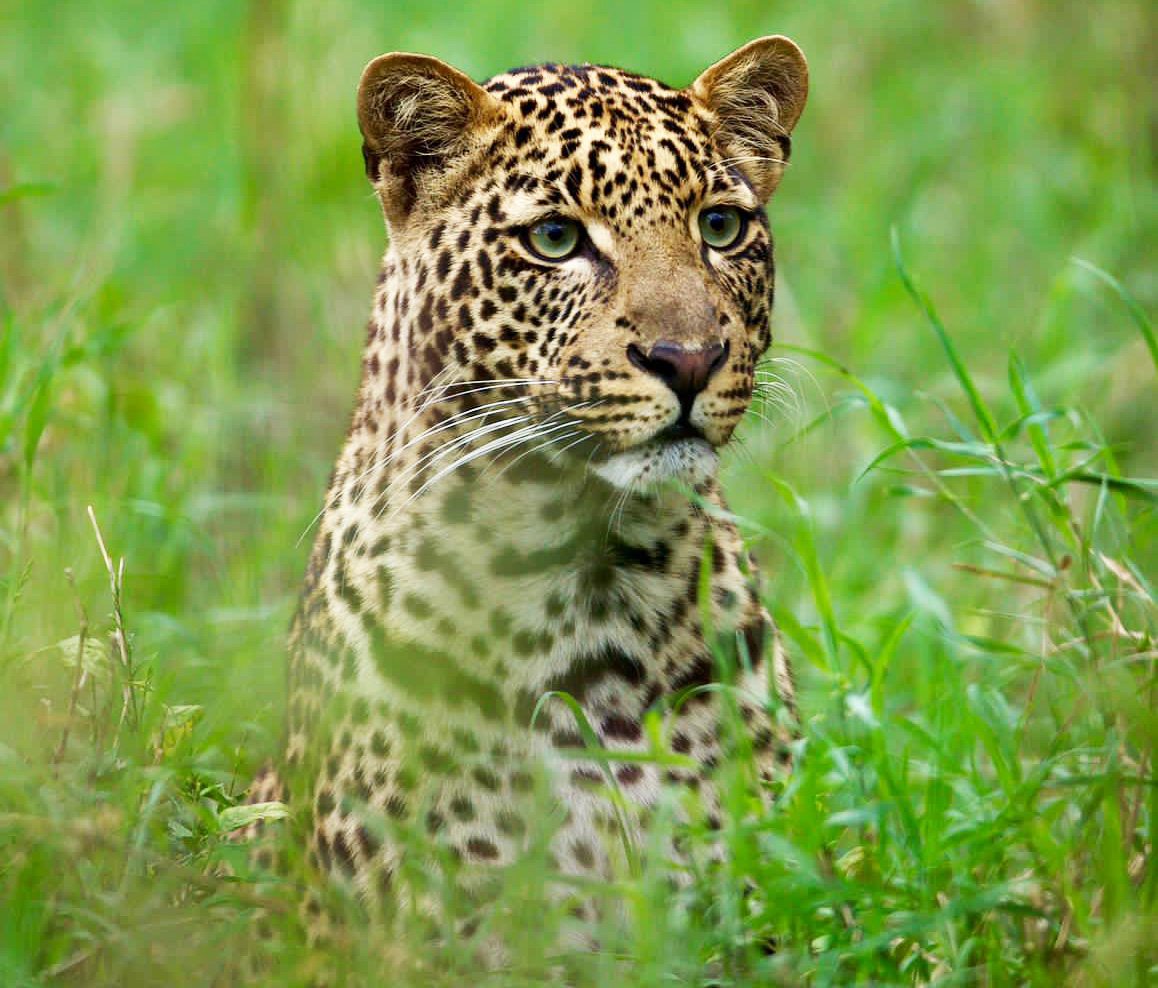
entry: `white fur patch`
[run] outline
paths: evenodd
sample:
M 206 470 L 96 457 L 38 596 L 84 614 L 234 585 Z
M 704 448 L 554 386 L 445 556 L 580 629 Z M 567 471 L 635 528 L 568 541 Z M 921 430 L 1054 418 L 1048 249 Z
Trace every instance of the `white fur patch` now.
M 592 472 L 610 485 L 620 490 L 634 490 L 645 493 L 671 481 L 676 481 L 693 486 L 710 478 L 715 474 L 719 461 L 717 453 L 707 441 L 692 438 L 672 441 L 657 440 L 614 454 L 601 463 L 591 465 Z

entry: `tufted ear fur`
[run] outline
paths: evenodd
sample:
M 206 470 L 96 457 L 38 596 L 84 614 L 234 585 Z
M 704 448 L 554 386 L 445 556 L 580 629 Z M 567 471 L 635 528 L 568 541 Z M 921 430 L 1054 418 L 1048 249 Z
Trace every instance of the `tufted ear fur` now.
M 754 40 L 725 57 L 704 71 L 690 87 L 691 94 L 714 114 L 716 121 L 716 138 L 735 158 L 735 163 L 753 184 L 758 195 L 766 202 L 778 184 L 790 154 L 791 144 L 789 135 L 803 111 L 808 91 L 808 70 L 805 58 L 799 47 L 786 37 L 775 35 Z
M 378 192 L 389 222 L 404 220 L 424 188 L 471 147 L 475 129 L 498 114 L 498 104 L 493 97 L 460 71 L 433 57 L 397 52 L 382 55 L 367 64 L 358 87 L 357 105 L 366 171 Z

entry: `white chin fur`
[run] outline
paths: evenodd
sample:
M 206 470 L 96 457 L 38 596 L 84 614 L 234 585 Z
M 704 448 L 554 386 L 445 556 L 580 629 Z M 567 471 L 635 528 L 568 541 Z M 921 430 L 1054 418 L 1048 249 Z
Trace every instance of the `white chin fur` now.
M 684 439 L 679 441 L 650 443 L 614 454 L 602 463 L 591 465 L 592 472 L 613 487 L 622 490 L 634 489 L 645 492 L 673 480 L 693 487 L 715 475 L 718 463 L 718 455 L 709 443 L 699 439 Z

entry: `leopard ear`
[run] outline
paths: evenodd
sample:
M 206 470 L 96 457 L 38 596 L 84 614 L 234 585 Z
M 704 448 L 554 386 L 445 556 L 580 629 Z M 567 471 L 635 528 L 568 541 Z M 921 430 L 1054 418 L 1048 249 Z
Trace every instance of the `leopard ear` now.
M 790 154 L 791 144 L 789 135 L 803 111 L 808 91 L 808 71 L 806 59 L 799 47 L 786 37 L 777 35 L 757 39 L 736 50 L 704 71 L 690 87 L 691 94 L 713 113 L 716 123 L 715 136 L 764 201 L 768 200 L 778 183 Z
M 357 105 L 367 175 L 380 195 L 388 221 L 405 219 L 428 180 L 437 176 L 470 148 L 477 128 L 499 113 L 497 101 L 463 73 L 434 57 L 398 52 L 381 55 L 366 66 L 358 88 Z

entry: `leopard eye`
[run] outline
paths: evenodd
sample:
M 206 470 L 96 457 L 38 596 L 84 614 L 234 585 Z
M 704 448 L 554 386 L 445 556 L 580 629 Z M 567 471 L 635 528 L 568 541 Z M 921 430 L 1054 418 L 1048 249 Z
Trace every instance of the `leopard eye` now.
M 542 259 L 552 261 L 562 261 L 576 252 L 582 240 L 582 226 L 575 220 L 563 217 L 550 217 L 536 223 L 527 229 L 525 237 L 526 243 L 530 250 Z
M 698 225 L 702 239 L 708 246 L 720 250 L 726 249 L 736 244 L 742 236 L 746 227 L 746 216 L 735 206 L 712 206 L 702 210 L 699 215 Z

